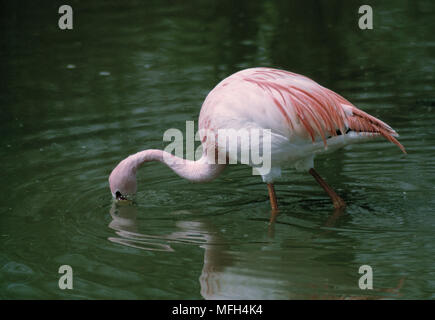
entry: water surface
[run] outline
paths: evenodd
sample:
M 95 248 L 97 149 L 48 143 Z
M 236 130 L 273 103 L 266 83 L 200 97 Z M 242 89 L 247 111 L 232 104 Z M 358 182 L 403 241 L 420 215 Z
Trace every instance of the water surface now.
M 1 27 L 0 157 L 2 162 L 0 192 L 0 298 L 5 299 L 199 299 L 206 298 L 315 299 L 383 298 L 392 299 L 435 299 L 435 208 L 435 139 L 432 132 L 435 124 L 435 69 L 434 4 L 430 1 L 386 1 L 374 3 L 374 30 L 363 31 L 358 28 L 358 2 L 221 1 L 180 3 L 171 1 L 94 1 L 90 3 L 74 2 L 74 31 L 59 31 L 57 24 L 59 2 L 19 5 L 14 2 L 3 4 Z M 272 224 L 266 186 L 245 166 L 232 166 L 212 183 L 197 185 L 184 181 L 161 164 L 149 163 L 139 172 L 139 192 L 133 205 L 120 205 L 112 202 L 107 179 L 113 167 L 125 156 L 143 149 L 166 147 L 162 134 L 169 128 L 185 129 L 185 120 L 196 120 L 204 97 L 221 79 L 240 69 L 257 66 L 276 67 L 307 75 L 395 128 L 408 152 L 405 156 L 393 145 L 379 140 L 349 147 L 316 159 L 316 169 L 349 204 L 345 212 L 334 212 L 330 201 L 310 175 L 287 169 L 276 187 L 281 211 Z M 74 290 L 60 290 L 58 268 L 66 263 L 74 269 Z M 374 291 L 358 289 L 359 266 L 370 265 L 374 273 Z

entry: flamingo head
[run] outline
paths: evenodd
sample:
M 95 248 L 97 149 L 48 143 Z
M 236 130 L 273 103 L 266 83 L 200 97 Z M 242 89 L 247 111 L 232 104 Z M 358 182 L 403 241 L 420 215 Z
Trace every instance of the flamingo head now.
M 134 162 L 131 157 L 129 157 L 120 162 L 112 171 L 109 177 L 109 182 L 112 195 L 115 199 L 120 200 L 127 200 L 127 196 L 135 194 L 137 189 L 136 174 L 137 169 Z

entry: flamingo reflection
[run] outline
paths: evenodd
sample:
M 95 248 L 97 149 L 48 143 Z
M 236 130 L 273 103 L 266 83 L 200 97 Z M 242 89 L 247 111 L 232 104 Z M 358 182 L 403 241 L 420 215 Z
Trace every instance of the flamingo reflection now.
M 114 201 L 110 210 L 110 214 L 112 218 L 109 227 L 115 231 L 116 235 L 108 238 L 109 241 L 134 248 L 151 251 L 176 252 L 174 244 L 194 245 L 204 249 L 203 267 L 199 279 L 201 296 L 205 299 L 257 299 L 261 300 L 270 299 L 368 299 L 391 298 L 399 297 L 403 279 L 399 283 L 397 288 L 377 291 L 389 293 L 376 296 L 371 295 L 363 296 L 356 294 L 343 295 L 329 294 L 336 289 L 336 285 L 326 284 L 313 285 L 305 281 L 297 282 L 282 276 L 291 272 L 298 272 L 310 274 L 316 274 L 317 266 L 308 264 L 304 266 L 292 265 L 292 257 L 284 255 L 277 257 L 273 248 L 273 242 L 255 243 L 257 247 L 255 256 L 240 249 L 234 250 L 235 243 L 228 241 L 220 230 L 209 219 L 196 217 L 190 211 L 180 211 L 172 213 L 184 217 L 193 216 L 191 220 L 176 220 L 176 231 L 163 235 L 148 234 L 141 232 L 137 221 L 138 209 L 136 205 L 129 203 L 120 203 Z M 341 210 L 334 210 L 325 223 L 322 232 L 330 232 L 329 228 L 334 226 L 345 213 Z M 267 232 L 269 238 L 274 239 L 274 228 L 278 222 L 278 213 L 272 209 Z M 341 282 L 341 270 L 331 270 L 330 274 L 332 279 L 330 283 Z M 310 250 L 304 250 L 306 257 L 299 257 L 300 250 L 291 254 L 299 261 L 310 260 Z M 294 270 L 287 270 L 289 264 Z M 270 260 L 270 264 L 264 263 Z

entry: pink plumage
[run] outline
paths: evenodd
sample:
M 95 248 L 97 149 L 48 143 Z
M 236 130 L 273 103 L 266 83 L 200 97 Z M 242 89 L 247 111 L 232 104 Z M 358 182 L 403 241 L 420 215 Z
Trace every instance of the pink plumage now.
M 383 137 L 397 145 L 405 153 L 405 148 L 395 139 L 398 135 L 389 125 L 357 108 L 351 103 L 336 93 L 301 75 L 282 70 L 267 68 L 251 68 L 236 73 L 223 80 L 209 93 L 202 106 L 199 117 L 199 129 L 211 131 L 217 136 L 220 129 L 270 129 L 272 133 L 272 170 L 262 175 L 263 181 L 268 183 L 272 209 L 277 209 L 273 181 L 280 176 L 282 166 L 294 166 L 299 170 L 305 170 L 311 173 L 332 199 L 335 207 L 344 207 L 344 202 L 320 177 L 314 170 L 313 158 L 316 154 L 333 151 L 348 144 L 359 142 L 375 136 Z M 174 156 L 167 156 L 162 150 L 148 150 L 140 152 L 125 159 L 114 169 L 109 179 L 113 196 L 136 193 L 136 170 L 142 163 L 155 160 L 165 163 L 180 176 L 195 182 L 204 182 L 212 180 L 220 174 L 225 165 L 213 163 L 207 155 L 207 150 L 222 150 L 217 139 L 208 139 L 204 134 L 201 138 L 204 152 L 201 159 L 194 161 L 180 159 L 174 163 L 166 161 Z
M 399 136 L 392 128 L 383 122 L 358 109 L 348 101 L 336 93 L 320 85 L 307 77 L 286 71 L 268 68 L 253 68 L 240 71 L 225 79 L 212 90 L 207 97 L 202 107 L 199 120 L 199 128 L 220 128 L 226 126 L 221 123 L 228 119 L 228 114 L 233 115 L 237 113 L 241 122 L 245 121 L 254 122 L 265 128 L 282 131 L 289 138 L 294 135 L 303 139 L 308 139 L 314 142 L 321 137 L 325 146 L 327 145 L 326 136 L 336 136 L 338 129 L 344 134 L 348 128 L 356 132 L 364 132 L 383 136 L 398 145 L 405 152 L 404 148 L 394 137 Z M 246 99 L 253 99 L 255 103 L 247 104 Z M 264 116 L 273 117 L 266 122 Z M 268 125 L 262 126 L 265 121 Z

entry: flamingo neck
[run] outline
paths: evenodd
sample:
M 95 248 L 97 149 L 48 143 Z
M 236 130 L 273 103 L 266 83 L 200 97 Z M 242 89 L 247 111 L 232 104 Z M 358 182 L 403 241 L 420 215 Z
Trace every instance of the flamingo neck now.
M 167 152 L 156 149 L 151 149 L 142 151 L 130 156 L 134 172 L 144 163 L 152 161 L 158 161 L 165 164 L 177 174 L 181 177 L 190 181 L 199 183 L 203 182 L 207 182 L 212 180 L 219 176 L 222 171 L 225 167 L 225 164 L 218 164 L 210 163 L 204 153 L 200 160 L 194 161 L 188 160 L 177 157 Z

